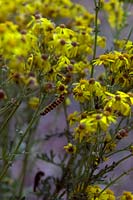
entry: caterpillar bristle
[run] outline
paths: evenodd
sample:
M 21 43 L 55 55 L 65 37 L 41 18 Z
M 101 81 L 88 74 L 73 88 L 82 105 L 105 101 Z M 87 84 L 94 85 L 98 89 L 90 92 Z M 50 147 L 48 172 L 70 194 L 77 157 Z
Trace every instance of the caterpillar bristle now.
M 61 94 L 57 99 L 50 104 L 41 112 L 40 111 L 40 115 L 44 115 L 43 116 L 50 112 L 51 111 L 64 101 L 65 95 L 63 94 Z

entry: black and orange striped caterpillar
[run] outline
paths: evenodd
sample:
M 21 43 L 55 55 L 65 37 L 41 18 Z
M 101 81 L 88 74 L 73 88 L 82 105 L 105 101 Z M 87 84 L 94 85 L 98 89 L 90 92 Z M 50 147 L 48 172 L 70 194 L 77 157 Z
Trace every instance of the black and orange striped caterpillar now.
M 66 94 L 61 94 L 58 98 L 47 106 L 44 110 L 40 112 L 40 115 L 45 115 L 51 111 L 64 101 L 65 95 Z

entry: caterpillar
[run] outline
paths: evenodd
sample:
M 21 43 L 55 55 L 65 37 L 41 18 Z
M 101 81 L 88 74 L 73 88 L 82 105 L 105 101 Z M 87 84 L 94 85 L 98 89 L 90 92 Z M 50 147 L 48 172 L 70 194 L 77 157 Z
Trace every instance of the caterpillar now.
M 64 101 L 65 95 L 63 94 L 61 94 L 56 100 L 51 103 L 41 112 L 40 111 L 40 115 L 45 115 L 51 111 Z

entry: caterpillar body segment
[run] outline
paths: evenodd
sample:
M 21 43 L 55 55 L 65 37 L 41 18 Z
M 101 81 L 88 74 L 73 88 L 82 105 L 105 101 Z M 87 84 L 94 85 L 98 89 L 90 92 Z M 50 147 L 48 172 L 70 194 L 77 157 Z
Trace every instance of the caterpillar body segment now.
M 50 112 L 60 104 L 64 101 L 65 95 L 66 94 L 61 94 L 56 100 L 51 103 L 41 112 L 40 111 L 40 115 L 44 115 L 43 116 Z

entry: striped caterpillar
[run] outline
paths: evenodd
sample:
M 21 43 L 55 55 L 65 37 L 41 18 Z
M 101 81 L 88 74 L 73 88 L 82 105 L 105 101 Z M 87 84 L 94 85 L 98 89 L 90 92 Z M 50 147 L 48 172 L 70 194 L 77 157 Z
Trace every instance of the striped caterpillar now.
M 63 94 L 61 94 L 58 98 L 46 107 L 40 114 L 41 115 L 45 115 L 51 111 L 64 101 L 65 95 Z

